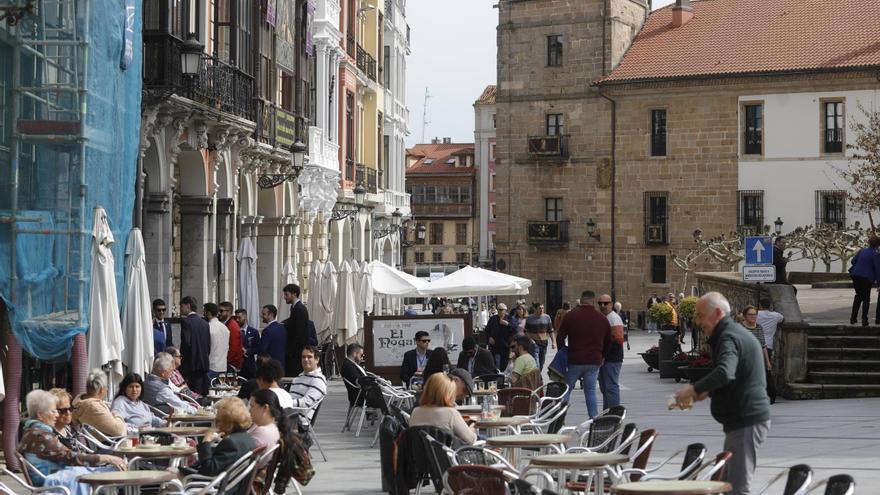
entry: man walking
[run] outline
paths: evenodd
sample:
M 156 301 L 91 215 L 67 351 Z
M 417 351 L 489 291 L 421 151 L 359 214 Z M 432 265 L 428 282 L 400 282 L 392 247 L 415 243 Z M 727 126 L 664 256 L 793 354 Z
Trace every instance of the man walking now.
M 757 339 L 748 331 L 730 317 L 730 304 L 722 294 L 712 291 L 699 299 L 694 316 L 695 321 L 707 336 L 715 368 L 697 383 L 684 385 L 675 395 L 676 405 L 682 409 L 691 407 L 694 401 L 699 401 L 711 396 L 711 415 L 722 425 L 725 434 L 724 449 L 734 454 L 728 464 L 728 480 L 733 486 L 732 495 L 748 495 L 750 482 L 756 465 L 757 451 L 766 438 L 770 427 L 770 402 L 766 392 L 766 382 L 762 349 Z
M 782 284 L 791 285 L 787 278 L 786 266 L 789 260 L 784 254 L 784 250 L 786 246 L 786 238 L 781 235 L 775 238 L 773 248 L 773 262 L 776 272 L 776 284 Z
M 207 376 L 209 368 L 209 357 L 211 345 L 210 328 L 208 322 L 196 313 L 195 309 L 197 305 L 196 300 L 190 296 L 185 296 L 180 300 L 181 324 L 181 344 L 180 348 L 182 363 L 180 371 L 192 390 L 202 395 L 208 395 L 209 382 Z
M 498 313 L 490 318 L 487 324 L 485 332 L 488 338 L 489 348 L 494 357 L 496 369 L 503 371 L 507 368 L 509 357 L 509 339 L 516 333 L 516 329 L 510 322 L 507 315 L 507 306 L 503 303 L 499 303 L 497 306 Z
M 307 309 L 300 299 L 301 293 L 300 287 L 295 284 L 288 284 L 283 289 L 282 295 L 286 303 L 290 304 L 290 317 L 283 322 L 286 335 L 286 346 L 285 365 L 285 376 L 297 376 L 303 371 L 301 358 L 303 349 L 308 343 L 308 329 L 309 315 Z
M 624 325 L 622 320 L 618 313 L 612 310 L 612 300 L 609 294 L 602 294 L 598 301 L 600 311 L 605 315 L 611 328 L 611 345 L 604 357 L 605 359 L 599 371 L 599 385 L 603 398 L 603 410 L 615 406 L 620 405 L 619 377 L 622 365 L 623 357 Z
M 218 305 L 211 303 L 207 303 L 203 306 L 204 316 L 209 325 L 210 338 L 209 371 L 208 376 L 210 380 L 227 372 L 227 359 L 229 348 L 230 337 L 228 328 L 218 320 L 219 310 Z
M 557 344 L 560 348 L 568 343 L 568 369 L 566 379 L 569 389 L 564 399 L 568 400 L 576 382 L 581 381 L 590 418 L 594 418 L 599 414 L 595 391 L 599 369 L 603 363 L 603 358 L 611 347 L 611 328 L 607 318 L 594 307 L 596 297 L 594 291 L 586 290 L 581 295 L 578 307 L 566 314 L 557 333 Z
M 538 364 L 538 368 L 542 371 L 544 366 L 548 344 L 552 342 L 553 323 L 551 317 L 545 313 L 545 308 L 544 304 L 537 303 L 534 307 L 534 312 L 526 317 L 525 330 L 525 334 L 534 341 L 533 354 Z
M 241 330 L 241 338 L 244 348 L 244 357 L 241 374 L 244 378 L 251 379 L 256 376 L 256 358 L 260 343 L 261 337 L 260 332 L 254 327 L 249 325 L 248 315 L 246 309 L 240 308 L 235 311 L 235 317 Z
M 261 313 L 262 320 L 265 325 L 262 333 L 257 354 L 261 356 L 268 356 L 282 364 L 284 367 L 287 344 L 287 334 L 284 327 L 277 320 L 277 308 L 272 304 L 263 306 Z M 284 375 L 289 377 L 289 374 Z
M 244 352 L 241 329 L 236 319 L 233 314 L 233 305 L 227 301 L 219 303 L 219 308 L 220 312 L 219 319 L 228 329 L 229 333 L 229 348 L 227 356 L 228 365 L 234 368 L 238 372 L 243 368 Z

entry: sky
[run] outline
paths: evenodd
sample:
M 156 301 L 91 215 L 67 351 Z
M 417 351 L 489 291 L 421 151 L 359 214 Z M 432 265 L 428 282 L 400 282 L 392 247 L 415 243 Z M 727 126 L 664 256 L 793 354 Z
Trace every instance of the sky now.
M 411 28 L 411 54 L 407 61 L 406 105 L 410 108 L 410 134 L 405 143 L 409 147 L 421 142 L 423 135 L 423 121 L 427 120 L 423 141 L 428 142 L 434 137 L 451 137 L 454 142 L 474 142 L 474 117 L 473 104 L 487 85 L 496 83 L 496 33 L 497 19 L 496 0 L 408 0 L 406 9 L 407 21 Z M 675 0 L 653 0 L 654 9 L 673 3 Z M 423 119 L 426 89 L 429 96 L 427 103 L 427 118 Z

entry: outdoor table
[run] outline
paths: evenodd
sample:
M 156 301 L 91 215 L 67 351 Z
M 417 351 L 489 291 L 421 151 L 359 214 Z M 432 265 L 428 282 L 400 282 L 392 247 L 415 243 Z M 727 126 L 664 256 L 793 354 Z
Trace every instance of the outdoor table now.
M 561 492 L 565 485 L 566 478 L 565 471 L 575 471 L 575 480 L 577 471 L 594 471 L 595 493 L 599 495 L 604 493 L 604 470 L 606 466 L 614 466 L 628 462 L 629 457 L 625 455 L 597 453 L 563 453 L 561 454 L 540 455 L 531 458 L 529 467 L 524 470 L 523 475 L 531 468 L 560 470 L 557 477 L 557 492 Z M 585 491 L 589 494 L 589 485 Z
M 732 490 L 732 486 L 726 482 L 687 480 L 661 481 L 649 481 L 619 484 L 611 487 L 611 493 L 617 495 L 711 495 L 715 494 L 726 493 Z
M 497 391 L 495 390 L 483 389 L 485 390 L 473 390 L 471 393 L 471 398 L 475 404 L 480 404 L 484 401 L 491 397 L 497 396 Z
M 158 427 L 142 431 L 143 434 L 162 433 L 170 434 L 187 437 L 199 437 L 203 436 L 209 432 L 210 428 L 206 427 L 184 426 L 174 426 L 172 427 Z
M 147 459 L 169 459 L 172 466 L 176 466 L 179 462 L 179 460 L 195 453 L 197 448 L 189 445 L 176 446 L 172 445 L 147 445 L 139 444 L 138 446 L 126 448 L 118 448 L 114 449 L 113 454 L 128 459 L 135 457 L 139 457 Z
M 510 430 L 515 434 L 519 434 L 519 426 L 528 422 L 528 418 L 502 417 L 494 417 L 485 419 L 475 418 L 475 426 L 480 429 L 485 429 L 490 436 L 498 436 L 499 430 L 506 429 Z
M 205 423 L 209 423 L 213 424 L 216 420 L 216 416 L 214 412 L 204 413 L 197 412 L 196 414 L 181 413 L 168 416 L 167 421 L 174 423 L 198 424 Z
M 455 409 L 461 413 L 476 413 L 478 414 L 482 412 L 482 405 L 457 405 Z M 495 405 L 490 407 L 494 411 L 503 411 L 506 407 L 503 405 Z
M 557 453 L 562 453 L 564 444 L 571 440 L 571 436 L 558 434 L 519 434 L 515 435 L 504 435 L 487 438 L 487 446 L 505 448 L 508 453 L 508 460 L 514 467 L 518 468 L 519 461 L 518 450 L 524 448 L 552 449 Z
M 96 495 L 107 488 L 118 487 L 125 487 L 126 494 L 132 494 L 137 493 L 141 490 L 135 488 L 150 485 L 158 485 L 163 484 L 176 478 L 175 474 L 169 471 L 157 470 L 143 470 L 141 471 L 116 471 L 88 474 L 79 477 L 78 482 L 88 484 L 90 494 Z

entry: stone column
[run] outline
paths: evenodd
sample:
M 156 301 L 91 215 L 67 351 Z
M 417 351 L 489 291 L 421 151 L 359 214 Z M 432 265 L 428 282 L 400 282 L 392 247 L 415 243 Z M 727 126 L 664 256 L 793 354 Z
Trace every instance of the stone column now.
M 280 218 L 264 218 L 257 230 L 256 248 L 257 252 L 257 277 L 261 304 L 276 304 L 281 289 L 280 282 L 282 268 L 283 226 L 280 222 Z M 283 319 L 280 313 L 278 319 Z
M 180 207 L 180 254 L 181 296 L 190 295 L 196 297 L 198 303 L 202 304 L 212 298 L 213 267 L 211 262 L 214 258 L 214 243 L 212 239 L 212 215 L 214 200 L 210 197 L 182 196 L 178 203 Z
M 145 263 L 151 298 L 163 298 L 168 304 L 172 304 L 172 232 L 171 195 L 167 193 L 152 193 L 147 195 L 144 216 L 143 234 L 145 247 L 145 252 L 150 254 L 146 257 Z
M 235 229 L 236 225 L 236 217 L 235 204 L 233 198 L 219 198 L 217 202 L 216 232 L 217 245 L 222 248 L 222 272 L 218 278 L 217 302 L 224 301 L 235 301 L 235 274 L 237 246 Z

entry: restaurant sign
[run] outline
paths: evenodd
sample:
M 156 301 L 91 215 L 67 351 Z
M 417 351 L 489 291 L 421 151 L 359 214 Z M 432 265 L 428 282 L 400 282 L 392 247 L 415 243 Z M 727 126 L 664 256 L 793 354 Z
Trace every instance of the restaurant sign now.
M 295 115 L 280 108 L 277 108 L 276 113 L 276 146 L 281 148 L 288 149 L 293 145 L 296 139 L 296 119 Z

